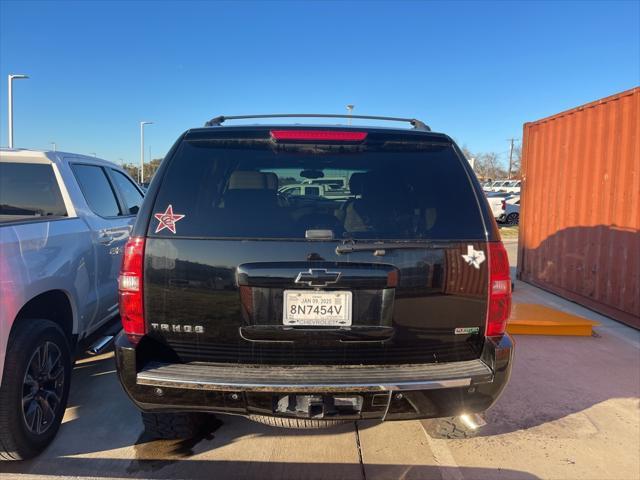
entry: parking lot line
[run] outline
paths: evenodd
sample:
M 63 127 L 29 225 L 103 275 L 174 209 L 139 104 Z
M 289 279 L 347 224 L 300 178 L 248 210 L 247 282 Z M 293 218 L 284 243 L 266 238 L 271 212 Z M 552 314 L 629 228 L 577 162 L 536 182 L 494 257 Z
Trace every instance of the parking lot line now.
M 424 422 L 420 422 L 425 438 L 434 457 L 434 460 L 442 476 L 442 480 L 464 480 L 464 477 L 448 446 L 449 440 L 434 439 L 425 431 Z

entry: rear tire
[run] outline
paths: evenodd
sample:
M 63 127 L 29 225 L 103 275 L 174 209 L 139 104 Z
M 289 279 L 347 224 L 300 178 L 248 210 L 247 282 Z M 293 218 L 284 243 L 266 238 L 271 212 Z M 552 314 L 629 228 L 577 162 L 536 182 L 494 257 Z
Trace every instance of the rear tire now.
M 142 412 L 142 418 L 145 430 L 148 435 L 157 439 L 183 439 L 192 438 L 196 436 L 205 429 L 211 419 L 212 415 L 210 414 L 196 412 L 178 413 L 152 413 Z
M 71 375 L 71 350 L 66 337 L 58 325 L 48 320 L 40 319 L 23 319 L 10 334 L 5 360 L 4 372 L 0 389 L 0 460 L 24 460 L 34 457 L 47 447 L 54 438 L 60 426 L 67 404 Z
M 296 429 L 318 429 L 329 428 L 344 424 L 348 422 L 348 420 L 315 419 L 294 418 L 288 417 L 276 417 L 260 415 L 249 415 L 248 419 L 255 422 L 279 428 Z
M 479 429 L 471 429 L 460 421 L 459 417 L 446 417 L 426 421 L 425 429 L 432 438 L 439 439 L 464 439 L 471 438 L 477 435 Z
M 509 214 L 506 219 L 506 223 L 509 225 L 518 225 L 519 223 L 519 214 L 514 212 L 514 213 Z

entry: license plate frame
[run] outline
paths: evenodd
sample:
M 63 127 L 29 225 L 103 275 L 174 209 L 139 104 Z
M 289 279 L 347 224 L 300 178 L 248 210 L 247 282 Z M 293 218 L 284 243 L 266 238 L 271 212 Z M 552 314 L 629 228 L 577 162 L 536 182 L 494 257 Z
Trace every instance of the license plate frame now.
M 353 295 L 351 291 L 342 290 L 336 291 L 301 290 L 284 290 L 283 295 L 283 311 L 282 322 L 286 326 L 348 327 L 352 325 L 352 303 Z M 329 306 L 334 308 L 341 307 L 338 313 L 329 314 Z M 298 308 L 292 310 L 293 305 L 300 307 L 304 307 L 302 311 Z

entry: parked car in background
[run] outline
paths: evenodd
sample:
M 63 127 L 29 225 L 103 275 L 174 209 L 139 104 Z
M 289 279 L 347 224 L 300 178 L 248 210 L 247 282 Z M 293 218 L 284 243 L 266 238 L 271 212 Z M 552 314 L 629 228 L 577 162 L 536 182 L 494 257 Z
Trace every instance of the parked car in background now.
M 481 184 L 482 187 L 485 192 L 491 192 L 492 190 L 493 184 L 497 182 L 489 180 Z
M 292 203 L 309 200 L 318 202 L 319 201 L 341 199 L 345 199 L 349 197 L 349 192 L 341 188 L 334 188 L 331 184 L 313 183 L 290 184 L 279 189 L 279 193 L 284 196 Z
M 328 188 L 324 185 L 320 184 L 314 184 L 309 183 L 305 184 L 293 184 L 287 185 L 279 189 L 279 193 L 287 197 L 297 197 L 301 196 L 316 197 L 323 195 Z
M 186 131 L 165 158 L 151 187 L 126 248 L 120 279 L 120 308 L 124 330 L 116 340 L 117 373 L 124 388 L 141 413 L 149 437 L 176 438 L 192 436 L 206 421 L 205 413 L 239 414 L 274 427 L 320 428 L 360 419 L 397 420 L 436 418 L 433 436 L 459 438 L 472 435 L 481 423 L 479 415 L 496 401 L 509 379 L 513 345 L 505 330 L 511 302 L 508 258 L 482 191 L 469 164 L 449 136 L 432 132 L 421 121 L 409 120 L 416 128 L 240 125 L 231 127 L 219 126 L 227 117 L 217 117 L 205 127 Z M 347 198 L 333 197 L 316 184 L 304 184 L 317 190 L 302 203 L 281 202 L 276 187 L 286 179 L 316 179 L 339 175 L 349 179 Z M 232 279 L 215 289 L 210 279 L 218 277 Z
M 494 182 L 493 183 L 490 188 L 490 191 L 494 192 L 498 192 L 502 191 L 502 190 L 509 181 L 507 180 L 498 180 Z
M 497 221 L 503 213 L 503 202 L 507 199 L 513 196 L 513 194 L 505 192 L 490 192 L 486 193 L 486 197 L 493 216 Z
M 500 222 L 505 223 L 511 225 L 518 225 L 519 221 L 520 196 L 515 196 L 504 199 L 502 205 L 502 214 L 496 219 Z
M 508 193 L 518 194 L 520 193 L 521 181 L 519 180 L 510 180 L 505 184 L 501 187 L 501 191 L 510 192 Z
M 0 460 L 18 460 L 33 457 L 49 444 L 57 432 L 66 407 L 75 350 L 78 344 L 118 315 L 117 277 L 124 247 L 144 196 L 133 180 L 115 164 L 95 158 L 71 153 L 0 149 Z
M 306 180 L 304 183 L 308 183 L 324 185 L 330 190 L 346 190 L 348 185 L 347 178 L 343 177 L 327 176 L 322 178 Z
M 488 185 L 484 187 L 484 190 L 490 192 L 501 192 L 520 193 L 521 180 L 497 180 Z

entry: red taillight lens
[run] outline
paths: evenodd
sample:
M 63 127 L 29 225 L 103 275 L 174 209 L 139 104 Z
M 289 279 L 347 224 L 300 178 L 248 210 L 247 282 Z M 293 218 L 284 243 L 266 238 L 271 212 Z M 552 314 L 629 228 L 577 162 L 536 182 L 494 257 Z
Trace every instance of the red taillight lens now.
M 120 313 L 123 328 L 129 339 L 134 345 L 138 343 L 140 339 L 145 333 L 145 326 L 143 304 L 143 280 L 144 238 L 132 237 L 128 241 L 125 247 L 120 275 L 118 280 Z
M 502 210 L 506 210 L 506 200 L 502 200 L 501 204 Z
M 338 131 L 322 130 L 271 130 L 271 135 L 274 140 L 279 141 L 314 141 L 327 142 L 331 141 L 340 142 L 360 142 L 367 138 L 367 132 Z
M 509 262 L 506 250 L 502 242 L 489 242 L 489 301 L 487 319 L 486 336 L 499 336 L 504 334 L 511 309 L 511 284 Z

